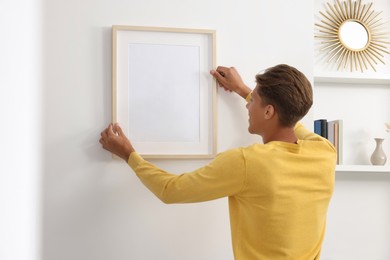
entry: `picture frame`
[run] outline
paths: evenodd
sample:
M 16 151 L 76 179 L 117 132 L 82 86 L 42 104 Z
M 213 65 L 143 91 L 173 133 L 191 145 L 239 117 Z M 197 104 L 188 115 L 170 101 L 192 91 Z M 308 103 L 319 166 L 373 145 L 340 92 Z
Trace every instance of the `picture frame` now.
M 152 27 L 112 25 L 112 122 L 120 124 L 124 132 L 129 138 L 136 151 L 144 158 L 169 159 L 202 159 L 213 158 L 216 154 L 217 141 L 216 118 L 216 82 L 208 72 L 216 66 L 216 30 Z

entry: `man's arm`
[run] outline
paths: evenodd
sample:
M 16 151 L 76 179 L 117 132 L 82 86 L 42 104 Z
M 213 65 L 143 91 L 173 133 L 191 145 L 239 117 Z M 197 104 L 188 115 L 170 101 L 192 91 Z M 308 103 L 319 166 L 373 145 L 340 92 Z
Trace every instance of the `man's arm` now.
M 241 190 L 244 184 L 246 171 L 244 155 L 242 149 L 234 149 L 220 154 L 208 165 L 192 172 L 181 174 L 182 175 L 171 174 L 157 167 L 145 160 L 136 152 L 118 124 L 112 125 L 111 123 L 101 134 L 100 142 L 105 149 L 115 154 L 126 161 L 131 167 L 146 187 L 151 191 L 161 200 L 166 203 L 176 203 L 197 202 L 215 199 L 236 194 Z
M 169 173 L 157 167 L 144 159 L 136 153 L 131 153 L 128 163 L 145 186 L 162 201 L 165 203 L 186 203 L 207 201 L 238 194 L 242 189 L 245 183 L 246 173 L 244 156 L 240 148 L 220 153 L 212 162 L 205 166 L 194 171 L 178 175 Z

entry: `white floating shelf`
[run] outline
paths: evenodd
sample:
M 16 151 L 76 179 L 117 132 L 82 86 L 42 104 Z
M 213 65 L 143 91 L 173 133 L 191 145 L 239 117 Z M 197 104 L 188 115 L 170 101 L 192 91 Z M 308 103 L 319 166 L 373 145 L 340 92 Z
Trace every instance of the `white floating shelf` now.
M 389 177 L 390 175 L 390 166 L 383 166 L 363 165 L 337 165 L 336 168 L 336 172 L 339 173 L 347 172 L 356 173 L 389 173 Z
M 314 77 L 314 82 L 319 83 L 342 83 L 365 84 L 390 84 L 390 74 L 373 74 L 375 75 L 369 74 L 352 74 L 348 75 L 337 73 L 323 73 L 321 74 L 316 74 Z

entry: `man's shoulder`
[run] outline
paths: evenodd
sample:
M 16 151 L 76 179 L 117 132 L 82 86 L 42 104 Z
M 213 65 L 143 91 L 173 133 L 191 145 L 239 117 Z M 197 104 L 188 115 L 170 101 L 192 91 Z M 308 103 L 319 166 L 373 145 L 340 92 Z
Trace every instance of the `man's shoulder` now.
M 243 149 L 246 149 L 242 147 L 236 147 L 238 148 L 234 148 L 226 150 L 217 154 L 217 157 L 233 157 L 242 156 L 243 154 Z
M 266 145 L 258 143 L 253 144 L 248 146 L 245 146 L 229 149 L 223 152 L 217 154 L 216 158 L 220 159 L 221 158 L 233 160 L 237 160 L 239 159 L 246 160 L 250 154 L 257 154 L 267 153 L 267 149 L 269 149 Z

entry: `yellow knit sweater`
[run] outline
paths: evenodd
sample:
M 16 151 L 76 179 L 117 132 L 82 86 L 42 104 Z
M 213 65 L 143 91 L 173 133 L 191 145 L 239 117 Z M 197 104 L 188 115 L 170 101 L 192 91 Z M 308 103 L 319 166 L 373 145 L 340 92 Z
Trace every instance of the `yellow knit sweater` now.
M 166 203 L 184 203 L 206 201 L 224 197 L 229 197 L 229 205 L 232 239 L 234 255 L 236 260 L 280 260 L 284 259 L 295 260 L 308 260 L 319 259 L 321 247 L 324 238 L 327 209 L 333 192 L 336 157 L 335 149 L 327 140 L 305 129 L 301 124 L 297 124 L 295 131 L 298 138 L 297 144 L 274 141 L 264 144 L 257 144 L 244 148 L 233 149 L 219 154 L 210 164 L 195 171 L 178 175 L 168 173 L 146 161 L 138 154 L 134 152 L 130 156 L 128 162 L 137 175 L 147 188 L 151 190 L 156 196 Z

